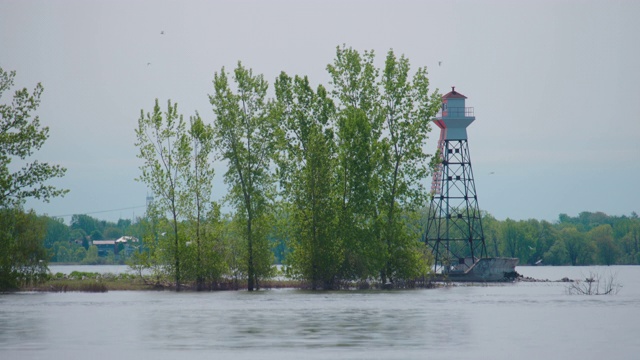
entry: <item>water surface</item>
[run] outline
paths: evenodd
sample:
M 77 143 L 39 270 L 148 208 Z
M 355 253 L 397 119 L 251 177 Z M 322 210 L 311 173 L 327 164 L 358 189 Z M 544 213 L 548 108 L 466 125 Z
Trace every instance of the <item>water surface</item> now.
M 496 285 L 456 286 L 432 290 L 315 292 L 295 290 L 271 290 L 252 293 L 244 291 L 199 293 L 147 292 L 69 293 L 25 293 L 0 295 L 0 358 L 5 359 L 242 359 L 486 359 L 557 359 L 635 359 L 640 351 L 640 325 L 640 266 L 576 268 L 556 267 L 517 267 L 521 274 L 538 278 L 559 279 L 566 276 L 576 278 L 593 271 L 613 271 L 624 286 L 619 294 L 612 296 L 586 296 L 568 295 L 564 283 L 521 283 Z

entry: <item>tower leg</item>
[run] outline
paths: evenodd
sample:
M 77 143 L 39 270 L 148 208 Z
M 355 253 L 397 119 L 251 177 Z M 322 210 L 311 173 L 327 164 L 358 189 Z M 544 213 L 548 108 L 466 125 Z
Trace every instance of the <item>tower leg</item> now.
M 480 213 L 467 140 L 444 140 L 440 147 L 442 165 L 434 173 L 432 188 L 432 200 L 430 205 L 425 235 L 425 241 L 432 250 L 435 259 L 434 270 L 445 272 L 453 269 L 458 270 L 463 270 L 472 265 L 477 258 L 487 257 L 487 254 Z

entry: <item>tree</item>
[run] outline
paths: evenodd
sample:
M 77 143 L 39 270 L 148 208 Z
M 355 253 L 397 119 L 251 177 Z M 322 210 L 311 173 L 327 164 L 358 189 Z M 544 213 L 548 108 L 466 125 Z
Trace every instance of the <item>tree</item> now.
M 16 208 L 0 208 L 0 292 L 11 290 L 37 283 L 45 279 L 48 271 L 47 267 L 49 255 L 42 242 L 46 232 L 45 228 L 46 224 L 42 218 L 38 218 L 33 211 L 26 213 Z
M 636 256 L 638 252 L 638 248 L 640 235 L 640 221 L 632 216 L 629 218 L 624 218 L 615 223 L 613 230 L 614 230 L 614 239 L 616 246 L 619 250 L 620 255 L 618 263 L 621 264 L 637 264 Z
M 366 51 L 362 54 L 352 48 L 337 47 L 335 60 L 327 68 L 331 76 L 333 88 L 332 92 L 338 109 L 336 131 L 338 148 L 337 153 L 336 179 L 341 193 L 339 200 L 339 233 L 345 245 L 345 275 L 362 278 L 379 277 L 383 283 L 399 278 L 406 279 L 423 273 L 427 269 L 416 271 L 425 264 L 416 263 L 417 259 L 423 258 L 422 244 L 417 241 L 419 237 L 415 227 L 410 226 L 410 218 L 417 216 L 417 210 L 425 204 L 426 196 L 422 183 L 430 171 L 429 156 L 423 150 L 430 128 L 429 123 L 438 110 L 441 102 L 437 93 L 430 94 L 426 68 L 419 68 L 411 78 L 409 60 L 403 56 L 397 58 L 391 49 L 387 54 L 384 69 L 380 70 L 374 66 L 374 51 Z
M 204 222 L 201 227 L 202 244 L 201 246 L 200 263 L 198 275 L 202 276 L 202 279 L 210 284 L 210 288 L 214 288 L 216 283 L 225 275 L 229 273 L 229 268 L 228 261 L 230 250 L 228 245 L 225 241 L 225 232 L 227 224 L 221 213 L 219 203 L 213 203 L 211 208 L 203 218 Z
M 123 236 L 123 230 L 117 227 L 109 226 L 110 227 L 106 227 L 102 233 L 104 239 L 117 239 Z
M 374 52 L 365 51 L 362 55 L 357 51 L 344 46 L 336 48 L 336 56 L 332 64 L 327 65 L 327 69 L 331 77 L 332 93 L 338 112 L 335 127 L 337 147 L 337 159 L 335 176 L 338 189 L 337 193 L 338 223 L 337 235 L 344 245 L 344 258 L 341 271 L 343 279 L 353 280 L 377 278 L 385 262 L 385 249 L 381 240 L 381 228 L 374 226 L 379 215 L 376 208 L 379 195 L 379 187 L 380 139 L 384 119 L 380 110 L 378 79 L 379 71 L 374 65 Z
M 57 242 L 68 242 L 70 238 L 70 232 L 69 227 L 65 225 L 62 218 L 56 218 L 45 216 L 43 217 L 46 222 L 46 236 L 44 242 L 44 246 L 47 248 L 52 248 L 53 244 Z
M 298 271 L 303 278 L 311 282 L 312 290 L 320 287 L 331 289 L 337 286 L 342 255 L 342 246 L 335 232 L 336 217 L 334 196 L 335 192 L 334 180 L 335 148 L 334 137 L 331 128 L 335 113 L 335 108 L 324 87 L 320 85 L 315 92 L 311 87 L 308 78 L 296 76 L 293 79 L 283 72 L 275 82 L 276 95 L 280 109 L 280 143 L 281 155 L 278 162 L 283 194 L 283 198 L 289 201 L 290 228 L 292 233 L 290 245 L 292 250 L 288 260 L 294 269 Z
M 504 250 L 508 255 L 510 257 L 515 257 L 518 249 L 518 237 L 517 230 L 515 225 L 515 221 L 507 218 L 502 225 L 501 229 L 501 233 L 503 241 Z
M 571 265 L 589 265 L 593 256 L 594 250 L 591 242 L 588 241 L 584 233 L 580 232 L 574 227 L 569 227 L 561 230 L 560 235 L 564 242 Z
M 92 245 L 86 250 L 86 254 L 85 257 L 81 260 L 82 264 L 88 265 L 92 265 L 99 264 L 100 262 L 99 253 L 98 249 L 96 245 Z
M 149 186 L 154 195 L 155 203 L 160 213 L 169 213 L 171 217 L 171 234 L 174 246 L 170 249 L 173 257 L 171 272 L 175 275 L 176 290 L 181 291 L 181 249 L 184 242 L 180 236 L 184 235 L 180 230 L 180 221 L 185 214 L 185 209 L 189 190 L 186 182 L 185 175 L 188 171 L 191 151 L 190 142 L 183 116 L 178 114 L 177 105 L 168 100 L 167 111 L 163 113 L 156 98 L 153 113 L 144 114 L 142 109 L 136 130 L 137 140 L 136 145 L 141 151 L 137 156 L 145 162 L 140 168 L 142 173 L 138 180 L 143 182 Z
M 555 227 L 549 222 L 545 220 L 541 220 L 539 224 L 537 232 L 536 251 L 534 255 L 534 261 L 538 261 L 545 258 L 545 254 L 553 245 L 557 239 L 557 231 Z
M 243 227 L 242 237 L 246 242 L 246 258 L 245 262 L 248 280 L 247 285 L 249 292 L 259 286 L 259 279 L 270 272 L 272 256 L 267 238 L 267 212 L 274 185 L 273 178 L 270 169 L 274 153 L 275 119 L 272 113 L 273 105 L 265 99 L 268 86 L 262 75 L 253 75 L 252 70 L 246 68 L 239 62 L 233 76 L 237 91 L 232 91 L 228 79 L 229 75 L 224 68 L 214 76 L 214 94 L 209 96 L 215 116 L 214 127 L 214 144 L 221 158 L 228 162 L 229 168 L 225 175 L 225 181 L 230 187 L 228 198 L 236 208 L 236 219 Z
M 545 264 L 552 265 L 565 265 L 570 262 L 569 255 L 564 241 L 562 238 L 558 238 L 555 242 L 550 248 L 544 255 L 544 260 Z
M 489 250 L 489 254 L 493 249 L 493 257 L 500 257 L 500 252 L 498 244 L 498 240 L 500 233 L 500 223 L 497 219 L 487 212 L 482 212 L 482 220 L 483 230 L 487 243 Z
M 99 230 L 95 230 L 91 232 L 90 236 L 92 240 L 103 240 L 104 238 L 102 234 Z
M 146 216 L 140 219 L 137 226 L 141 243 L 128 260 L 128 264 L 132 269 L 135 272 L 146 281 L 142 275 L 144 271 L 148 271 L 153 279 L 156 285 L 163 283 L 167 273 L 167 265 L 174 261 L 171 257 L 173 251 L 170 251 L 174 244 L 166 234 L 171 232 L 170 227 L 164 213 L 160 214 L 157 207 L 154 202 L 150 202 L 147 207 Z
M 0 104 L 0 291 L 15 288 L 42 280 L 46 274 L 48 255 L 43 243 L 45 236 L 45 220 L 37 218 L 33 212 L 25 213 L 21 207 L 27 198 L 34 198 L 49 202 L 51 198 L 64 195 L 69 191 L 45 184 L 49 179 L 62 177 L 67 170 L 59 165 L 52 165 L 35 160 L 31 163 L 27 160 L 44 145 L 49 136 L 49 127 L 41 127 L 38 116 L 33 117 L 32 113 L 39 107 L 43 86 L 39 83 L 31 93 L 25 88 L 16 91 L 8 104 Z M 15 72 L 6 72 L 0 67 L 0 97 L 14 85 Z M 21 164 L 10 166 L 14 160 L 23 165 L 19 170 L 13 171 Z
M 207 214 L 213 215 L 212 224 L 219 224 L 219 208 L 216 204 L 211 202 L 211 196 L 214 171 L 209 160 L 213 149 L 213 130 L 211 126 L 204 123 L 198 114 L 190 119 L 190 127 L 188 132 L 192 150 L 190 165 L 186 173 L 186 183 L 190 196 L 187 197 L 187 217 L 194 225 L 189 237 L 195 240 L 195 271 L 197 290 L 202 290 L 206 273 L 211 274 L 211 266 L 205 267 L 205 242 L 207 234 L 204 222 Z M 214 257 L 211 252 L 207 251 L 209 261 L 213 261 Z M 216 229 L 209 229 L 209 235 Z
M 55 247 L 54 246 L 55 261 L 60 262 L 71 262 L 71 256 L 69 250 L 67 246 L 69 244 L 61 243 L 57 243 Z
M 588 234 L 592 241 L 596 244 L 599 262 L 608 265 L 615 264 L 619 253 L 618 248 L 613 239 L 613 228 L 607 224 L 605 225 L 600 225 L 590 230 Z
M 381 104 L 386 137 L 382 140 L 382 150 L 380 213 L 384 214 L 383 225 L 387 259 L 385 266 L 380 273 L 383 283 L 388 278 L 393 282 L 394 277 L 406 278 L 417 276 L 401 265 L 407 263 L 407 257 L 419 252 L 417 240 L 419 236 L 411 232 L 402 219 L 406 212 L 414 212 L 426 202 L 427 196 L 423 183 L 429 173 L 430 155 L 426 154 L 423 149 L 430 131 L 430 122 L 440 108 L 441 100 L 437 92 L 430 94 L 426 68 L 419 68 L 413 78 L 409 77 L 410 65 L 408 59 L 403 56 L 397 59 L 393 51 L 389 50 L 381 80 L 382 94 Z
M 59 189 L 51 185 L 44 185 L 47 180 L 64 176 L 66 169 L 58 165 L 52 165 L 35 160 L 29 163 L 25 161 L 41 148 L 49 136 L 49 127 L 41 127 L 38 115 L 32 118 L 32 112 L 36 110 L 40 103 L 40 97 L 43 91 L 42 85 L 38 84 L 31 94 L 26 88 L 16 91 L 10 104 L 0 104 L 0 208 L 8 208 L 22 205 L 27 198 L 34 198 L 49 202 L 51 198 L 64 195 L 69 191 L 65 189 Z M 15 71 L 8 73 L 0 67 L 0 101 L 4 92 L 10 89 L 14 83 Z M 14 159 L 25 163 L 21 169 L 14 172 L 10 171 L 10 165 Z
M 71 219 L 71 229 L 73 230 L 78 229 L 82 230 L 85 234 L 89 234 L 96 230 L 100 230 L 100 221 L 97 219 L 91 216 L 83 214 L 74 214 Z

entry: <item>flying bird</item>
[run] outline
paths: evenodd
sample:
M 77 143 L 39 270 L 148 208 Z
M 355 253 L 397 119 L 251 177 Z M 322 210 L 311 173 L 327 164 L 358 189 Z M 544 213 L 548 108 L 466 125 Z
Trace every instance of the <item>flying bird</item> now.
M 164 31 L 162 30 L 160 34 L 163 35 L 164 35 Z
M 442 62 L 443 61 L 438 61 L 438 65 L 441 66 Z

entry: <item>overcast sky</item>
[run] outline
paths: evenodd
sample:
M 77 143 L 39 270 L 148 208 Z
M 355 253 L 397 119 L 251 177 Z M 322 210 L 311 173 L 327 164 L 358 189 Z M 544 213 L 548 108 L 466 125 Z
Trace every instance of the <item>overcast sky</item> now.
M 67 167 L 67 176 L 50 183 L 72 190 L 66 197 L 53 199 L 49 204 L 29 200 L 25 206 L 41 214 L 64 217 L 68 223 L 71 214 L 88 214 L 107 221 L 143 215 L 147 188 L 134 180 L 140 174 L 134 133 L 141 110 L 151 111 L 156 97 L 164 104 L 171 98 L 186 117 L 198 111 L 207 122 L 214 119 L 207 95 L 213 93 L 212 76 L 224 66 L 233 70 L 238 59 L 271 82 L 282 71 L 309 76 L 313 84 L 328 83 L 326 65 L 333 60 L 336 46 L 344 44 L 360 51 L 374 49 L 380 66 L 388 49 L 407 56 L 414 67 L 427 66 L 432 87 L 446 94 L 454 84 L 457 91 L 467 96 L 467 105 L 475 108 L 476 121 L 467 130 L 480 207 L 498 218 L 556 220 L 561 212 L 574 216 L 583 211 L 602 211 L 611 215 L 627 215 L 640 209 L 640 1 L 164 1 L 52 1 L 0 0 L 0 68 L 17 71 L 16 86 L 33 89 L 39 81 L 45 88 L 38 114 L 43 124 L 50 127 L 50 138 L 36 158 Z M 221 179 L 226 165 L 218 163 L 215 192 L 219 197 L 227 191 Z M 435 151 L 438 133 L 434 130 L 428 147 Z M 5 103 L 13 91 L 0 100 Z

